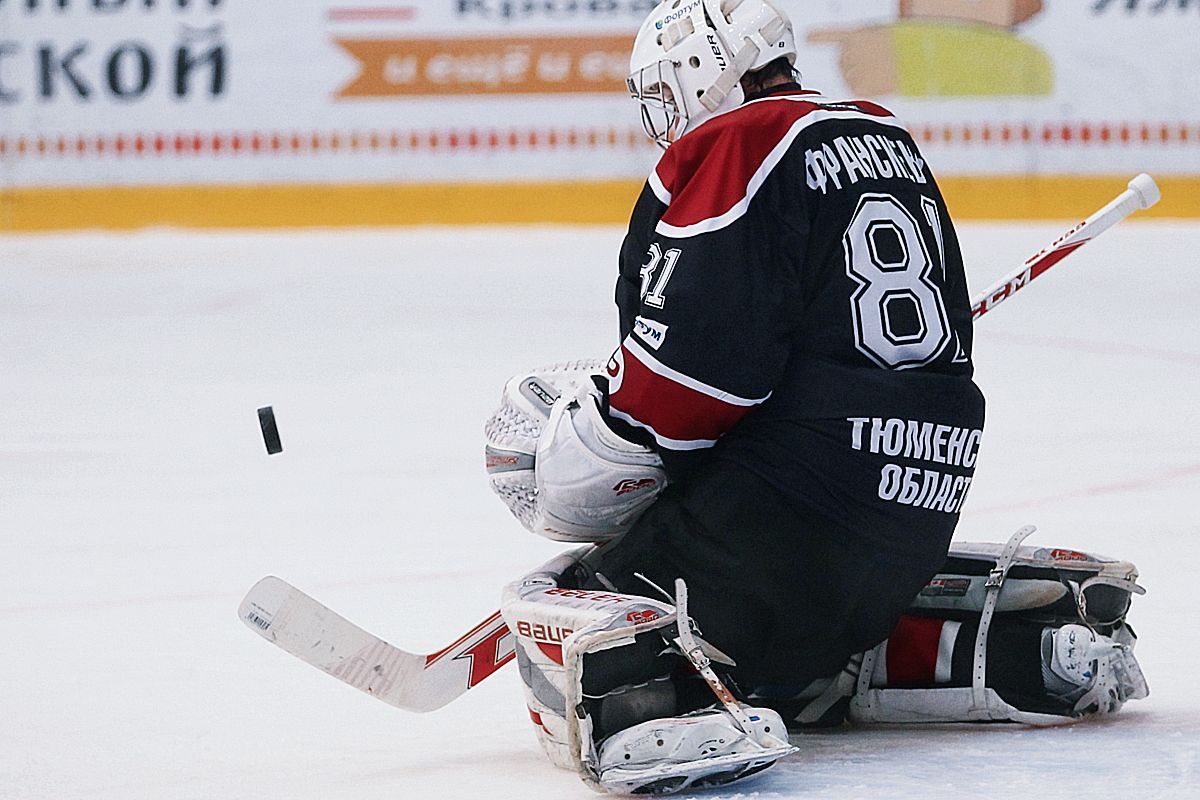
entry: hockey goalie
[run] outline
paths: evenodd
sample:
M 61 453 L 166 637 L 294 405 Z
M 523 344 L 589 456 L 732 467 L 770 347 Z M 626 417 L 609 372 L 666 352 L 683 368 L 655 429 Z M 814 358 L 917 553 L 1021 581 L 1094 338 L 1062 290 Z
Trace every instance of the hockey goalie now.
M 983 443 L 984 400 L 973 381 L 971 312 L 958 238 L 932 171 L 902 123 L 880 104 L 829 99 L 800 83 L 792 24 L 771 0 L 676 0 L 658 5 L 636 36 L 628 85 L 649 135 L 665 149 L 633 211 L 616 279 L 621 343 L 607 364 L 574 363 L 520 375 L 505 385 L 501 407 L 486 426 L 491 485 L 527 529 L 578 547 L 506 588 L 501 612 L 518 641 L 517 657 L 532 722 L 550 759 L 602 792 L 664 793 L 734 781 L 761 771 L 792 752 L 788 727 L 858 722 L 1058 722 L 1114 711 L 1149 692 L 1133 654 L 1134 633 L 1125 620 L 1131 595 L 1141 592 L 1133 565 L 1093 554 L 1023 545 L 1026 528 L 1001 545 L 950 545 Z

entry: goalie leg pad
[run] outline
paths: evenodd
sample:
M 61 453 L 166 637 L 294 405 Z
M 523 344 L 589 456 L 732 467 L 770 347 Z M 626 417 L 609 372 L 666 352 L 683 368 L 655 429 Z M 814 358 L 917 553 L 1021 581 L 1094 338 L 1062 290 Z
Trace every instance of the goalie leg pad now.
M 656 689 L 655 682 L 602 695 L 599 704 L 584 701 L 584 656 L 617 654 L 622 649 L 645 642 L 648 634 L 663 642 L 676 641 L 677 611 L 673 605 L 638 596 L 560 588 L 559 578 L 585 558 L 590 548 L 562 556 L 506 588 L 501 612 L 517 639 L 517 652 L 527 700 L 543 748 L 554 765 L 574 769 L 590 787 L 600 792 L 660 794 L 726 783 L 756 773 L 796 750 L 786 742 L 786 726 L 775 711 L 739 705 L 750 727 L 725 708 L 708 709 L 681 716 L 668 716 L 624 727 L 599 741 L 591 709 L 598 707 L 602 717 L 609 700 L 625 691 L 630 694 Z M 657 708 L 655 700 L 645 707 Z
M 859 722 L 903 723 L 910 722 L 1007 721 L 1035 724 L 1054 724 L 1092 714 L 1117 712 L 1127 700 L 1148 697 L 1148 686 L 1132 651 L 1136 638 L 1124 620 L 1132 594 L 1143 594 L 1133 564 L 1070 550 L 1022 547 L 1021 542 L 1035 530 L 1030 526 L 1017 532 L 1006 545 L 959 545 L 951 552 L 947 571 L 938 575 L 914 605 L 914 610 L 978 619 L 970 688 L 882 689 L 879 669 L 888 641 L 864 655 L 855 692 L 850 705 L 850 718 Z M 1041 655 L 1044 693 L 1062 713 L 1034 713 L 1016 708 L 1001 698 L 987 679 L 988 631 L 996 611 L 1016 612 L 1019 618 L 1043 624 Z
M 955 543 L 943 568 L 921 593 L 889 639 L 872 650 L 854 657 L 837 678 L 806 687 L 763 687 L 758 693 L 786 710 L 787 719 L 799 725 L 818 724 L 848 704 L 850 720 L 861 723 L 907 723 L 999 721 L 1057 725 L 1078 717 L 1117 712 L 1126 701 L 1148 697 L 1149 687 L 1133 653 L 1136 637 L 1125 619 L 1133 594 L 1143 594 L 1136 567 L 1128 562 L 1068 549 L 1027 547 L 1021 544 L 1034 529 L 1024 527 L 1006 544 Z M 998 633 L 988 635 L 995 613 L 1006 613 Z
M 1001 613 L 1019 613 L 1021 617 L 1051 625 L 1069 624 L 1084 621 L 1105 635 L 1113 635 L 1122 625 L 1133 595 L 1146 592 L 1137 582 L 1139 570 L 1130 562 L 1064 548 L 1019 546 L 1012 554 L 1004 576 L 1004 589 L 998 596 L 995 611 Z M 984 610 L 993 573 L 1000 565 L 1004 549 L 1002 544 L 961 542 L 952 545 L 945 565 L 913 602 L 913 612 L 955 619 L 975 617 Z
M 1127 701 L 1147 697 L 1149 688 L 1130 646 L 1100 635 L 1081 625 L 1043 628 L 1041 635 L 1041 685 L 1042 707 L 1060 710 L 1032 712 L 1009 703 L 991 686 L 985 687 L 980 695 L 974 687 L 886 688 L 886 670 L 882 668 L 891 641 L 867 655 L 863 665 L 872 669 L 870 687 L 859 686 L 850 706 L 850 718 L 857 723 L 915 723 L 993 721 L 1016 722 L 1037 725 L 1054 725 L 1091 715 L 1116 713 Z
M 639 596 L 559 588 L 558 578 L 569 569 L 573 569 L 591 548 L 586 548 L 557 558 L 505 589 L 501 609 L 506 623 L 516 636 L 518 662 L 524 685 L 527 703 L 544 751 L 555 765 L 593 776 L 598 757 L 592 735 L 593 722 L 583 701 L 582 672 L 584 654 L 634 645 L 639 635 L 674 625 L 674 606 Z

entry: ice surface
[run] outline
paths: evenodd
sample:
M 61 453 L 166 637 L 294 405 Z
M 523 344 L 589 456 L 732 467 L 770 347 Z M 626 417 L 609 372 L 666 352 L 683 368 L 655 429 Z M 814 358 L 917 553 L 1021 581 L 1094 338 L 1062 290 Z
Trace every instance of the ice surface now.
M 260 641 L 234 615 L 243 592 L 263 574 L 279 574 L 366 628 L 407 648 L 427 652 L 443 646 L 495 608 L 501 585 L 559 549 L 523 533 L 488 491 L 482 470 L 481 429 L 508 374 L 540 363 L 609 353 L 617 335 L 611 298 L 619 229 L 529 229 L 217 235 L 171 233 L 0 238 L 0 799 L 27 800 L 518 798 L 590 797 L 578 779 L 541 761 L 511 668 L 435 715 L 409 715 L 375 702 Z M 1200 389 L 1198 226 L 1131 223 L 1106 235 L 979 323 L 978 378 L 989 397 L 988 433 L 959 538 L 997 541 L 1028 521 L 1042 526 L 1031 543 L 1090 549 L 1135 561 L 1149 590 L 1131 613 L 1153 695 L 1111 720 L 1050 730 L 1011 727 L 848 730 L 795 737 L 802 751 L 758 780 L 717 796 L 819 798 L 1195 796 L 1200 780 L 1200 695 L 1194 574 L 1200 559 L 1200 443 L 1194 401 Z M 1066 227 L 1055 225 L 972 225 L 961 230 L 974 288 L 982 288 Z M 254 409 L 274 405 L 285 450 L 271 458 L 264 451 Z

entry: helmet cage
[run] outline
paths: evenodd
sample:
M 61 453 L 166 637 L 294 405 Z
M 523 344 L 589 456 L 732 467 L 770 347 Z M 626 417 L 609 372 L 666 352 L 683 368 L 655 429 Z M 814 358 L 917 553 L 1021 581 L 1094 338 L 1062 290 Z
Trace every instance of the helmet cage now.
M 647 135 L 664 149 L 687 130 L 691 118 L 677 72 L 679 63 L 668 59 L 661 59 L 636 71 L 627 78 L 627 85 L 633 99 L 640 103 L 642 122 Z

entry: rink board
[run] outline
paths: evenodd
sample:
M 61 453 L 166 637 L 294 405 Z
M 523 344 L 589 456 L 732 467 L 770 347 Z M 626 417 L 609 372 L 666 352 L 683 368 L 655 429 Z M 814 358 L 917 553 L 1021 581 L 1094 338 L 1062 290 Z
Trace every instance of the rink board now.
M 379 5 L 212 0 L 33 0 L 0 3 L 0 231 L 176 225 L 188 227 L 613 222 L 623 219 L 660 152 L 644 135 L 624 85 L 630 43 L 654 0 L 451 0 Z M 1200 82 L 1200 4 L 1149 2 L 1025 3 L 1012 0 L 809 0 L 778 0 L 794 19 L 802 82 L 832 98 L 872 97 L 893 110 L 907 125 L 950 195 L 956 215 L 964 219 L 1070 217 L 1104 196 L 1097 186 L 1146 171 L 1167 183 L 1160 216 L 1200 217 Z

